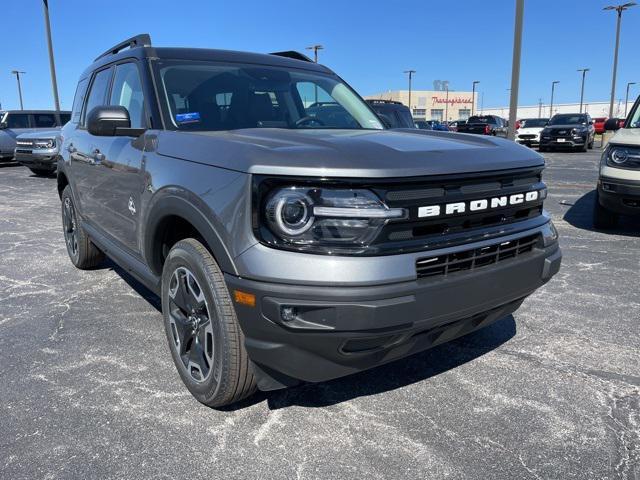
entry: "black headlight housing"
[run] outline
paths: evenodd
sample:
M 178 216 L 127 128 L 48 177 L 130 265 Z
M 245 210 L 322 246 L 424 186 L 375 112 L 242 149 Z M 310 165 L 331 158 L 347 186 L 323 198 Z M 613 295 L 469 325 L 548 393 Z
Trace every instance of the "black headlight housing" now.
M 254 178 L 253 207 L 253 228 L 258 240 L 270 246 L 282 249 L 329 255 L 358 255 L 366 252 L 368 246 L 375 241 L 382 229 L 388 222 L 405 218 L 408 212 L 403 208 L 389 208 L 374 191 L 361 185 L 352 185 L 345 183 L 279 178 L 262 178 L 258 176 Z
M 635 170 L 640 169 L 640 147 L 609 144 L 603 153 L 602 162 L 608 166 L 618 168 L 633 169 Z

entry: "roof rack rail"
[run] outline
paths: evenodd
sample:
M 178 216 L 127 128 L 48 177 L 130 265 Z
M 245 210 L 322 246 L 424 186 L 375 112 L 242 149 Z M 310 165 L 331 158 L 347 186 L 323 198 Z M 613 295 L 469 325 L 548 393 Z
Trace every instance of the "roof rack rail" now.
M 150 35 L 145 33 L 146 34 L 140 34 L 130 38 L 114 46 L 102 54 L 97 57 L 94 61 L 109 55 L 114 55 L 127 48 L 142 47 L 147 46 L 151 46 L 151 40 Z
M 313 60 L 308 57 L 305 55 L 299 52 L 293 51 L 284 51 L 280 52 L 273 52 L 269 54 L 272 55 L 284 57 L 313 63 Z

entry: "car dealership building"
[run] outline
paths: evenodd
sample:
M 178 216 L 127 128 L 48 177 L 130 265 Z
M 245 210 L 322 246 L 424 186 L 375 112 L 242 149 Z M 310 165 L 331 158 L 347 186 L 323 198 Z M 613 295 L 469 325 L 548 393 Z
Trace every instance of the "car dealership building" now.
M 399 101 L 405 105 L 409 106 L 415 119 L 437 120 L 441 121 L 445 120 L 449 121 L 453 121 L 461 119 L 466 119 L 471 115 L 472 107 L 474 100 L 472 92 L 448 91 L 437 91 L 411 90 L 411 105 L 409 105 L 409 90 L 398 90 L 364 96 L 367 99 L 377 99 Z M 476 91 L 475 96 L 476 106 L 473 111 L 477 112 L 477 99 L 478 95 Z

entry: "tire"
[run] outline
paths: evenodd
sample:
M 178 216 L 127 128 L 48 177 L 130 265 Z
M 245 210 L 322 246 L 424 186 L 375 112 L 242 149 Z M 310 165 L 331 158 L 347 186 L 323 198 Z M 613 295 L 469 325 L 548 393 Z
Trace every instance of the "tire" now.
M 50 176 L 55 171 L 50 169 L 35 168 L 29 167 L 30 170 L 37 176 Z
M 579 148 L 579 151 L 583 152 L 587 152 L 589 147 L 588 146 L 588 139 L 585 139 L 585 143 Z
M 602 230 L 607 230 L 615 228 L 617 226 L 619 219 L 619 215 L 609 211 L 602 206 L 599 201 L 599 197 L 597 193 L 596 193 L 593 212 L 593 225 L 595 229 Z
M 104 259 L 104 254 L 92 243 L 87 235 L 84 231 L 76 213 L 71 189 L 68 184 L 63 191 L 61 199 L 61 208 L 63 232 L 68 253 L 72 263 L 79 269 L 87 269 L 92 268 L 100 264 Z
M 591 141 L 590 141 L 588 145 L 588 149 L 592 149 L 594 148 L 595 136 L 594 137 Z
M 256 382 L 244 344 L 244 337 L 236 317 L 236 313 L 221 270 L 209 251 L 197 240 L 190 238 L 178 242 L 171 249 L 163 266 L 161 295 L 163 316 L 168 343 L 174 363 L 183 382 L 192 395 L 200 402 L 210 407 L 222 407 L 242 400 L 256 391 Z

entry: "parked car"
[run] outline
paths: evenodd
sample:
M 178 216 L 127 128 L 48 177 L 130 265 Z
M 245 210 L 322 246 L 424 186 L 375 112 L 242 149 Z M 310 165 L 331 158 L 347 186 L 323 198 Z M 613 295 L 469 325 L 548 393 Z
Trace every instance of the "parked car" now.
M 388 128 L 416 128 L 412 115 L 408 107 L 400 102 L 387 100 L 372 99 L 374 100 L 367 100 L 367 102 L 376 113 L 377 113 Z
M 61 111 L 59 120 L 55 111 L 45 110 L 7 110 L 5 111 L 0 111 L 0 161 L 13 161 L 16 144 L 16 137 L 21 134 L 32 132 L 50 130 L 65 124 L 69 121 L 70 115 L 70 111 Z
M 530 147 L 539 145 L 540 137 L 540 133 L 548 123 L 549 119 L 547 118 L 532 118 L 528 119 L 522 119 L 518 121 L 519 126 L 516 132 L 515 138 L 516 142 Z
M 437 120 L 425 120 L 425 122 L 429 124 L 432 130 L 439 131 L 449 131 L 449 130 L 448 126 L 444 123 Z
M 449 130 L 452 131 L 457 132 L 459 127 L 457 126 L 466 124 L 466 120 L 456 120 L 458 121 L 453 121 L 448 123 Z
M 420 119 L 422 120 L 415 120 L 414 122 L 417 128 L 423 130 L 433 130 L 433 128 L 430 122 L 425 120 Z
M 388 130 L 367 103 L 334 72 L 293 51 L 268 55 L 203 49 L 153 47 L 146 33 L 120 43 L 98 57 L 81 75 L 76 91 L 71 121 L 63 128 L 57 177 L 66 250 L 75 267 L 86 269 L 101 263 L 105 253 L 160 297 L 169 348 L 179 374 L 189 391 L 205 405 L 220 406 L 239 401 L 257 389 L 270 390 L 336 378 L 392 361 L 479 329 L 514 312 L 526 298 L 559 271 L 561 256 L 555 228 L 543 207 L 547 189 L 541 178 L 545 159 L 535 152 L 507 140 L 446 137 L 417 129 Z M 347 111 L 358 128 L 344 128 L 344 121 L 310 115 L 304 101 L 316 92 L 323 101 L 335 102 Z M 147 358 L 145 364 L 153 368 L 158 362 Z
M 603 134 L 605 131 L 605 124 L 608 119 L 608 117 L 597 117 L 593 119 L 593 121 L 594 129 L 596 134 Z
M 541 135 L 539 149 L 542 152 L 559 148 L 564 148 L 579 149 L 585 152 L 593 147 L 595 135 L 595 131 L 592 120 L 589 114 L 581 113 L 571 113 L 567 114 L 556 114 L 550 120 L 547 126 L 542 130 Z
M 609 141 L 601 159 L 593 216 L 594 227 L 600 229 L 614 228 L 618 223 L 620 216 L 629 216 L 640 217 L 640 97 L 638 97 L 623 127 L 619 127 L 619 119 L 612 118 L 607 121 L 605 126 L 606 130 L 616 130 L 615 134 Z
M 48 131 L 40 131 L 22 134 L 17 137 L 14 158 L 18 163 L 29 168 L 34 174 L 43 176 L 50 175 L 56 170 L 60 141 L 60 130 L 50 130 Z
M 506 121 L 501 117 L 494 115 L 483 115 L 479 116 L 471 116 L 465 124 L 458 126 L 457 133 L 463 133 L 498 136 L 506 138 L 508 130 Z

